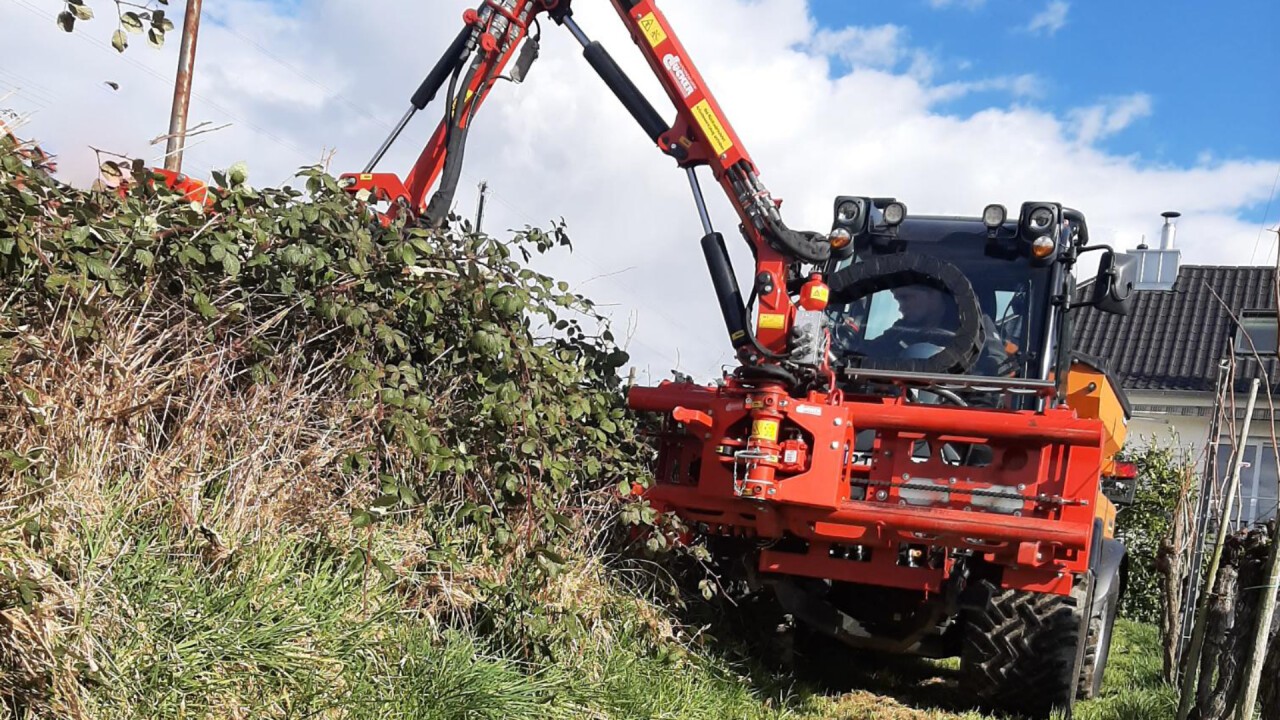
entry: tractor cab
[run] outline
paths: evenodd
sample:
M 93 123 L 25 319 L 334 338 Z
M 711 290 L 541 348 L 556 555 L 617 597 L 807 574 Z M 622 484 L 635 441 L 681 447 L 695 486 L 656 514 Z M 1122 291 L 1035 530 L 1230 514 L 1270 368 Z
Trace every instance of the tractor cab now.
M 1049 266 L 1033 267 L 1026 259 L 994 251 L 988 243 L 987 230 L 979 221 L 953 218 L 923 217 L 906 220 L 899 228 L 897 247 L 879 249 L 869 244 L 850 257 L 835 261 L 832 276 L 843 280 L 834 294 L 842 301 L 826 308 L 832 333 L 832 351 L 838 364 L 854 367 L 911 368 L 951 351 L 953 360 L 936 370 L 976 375 L 1041 379 L 1043 360 L 1051 349 L 1046 341 L 1050 326 L 1053 274 Z M 883 265 L 882 259 L 905 268 L 896 282 L 868 283 L 854 289 L 841 273 L 856 265 Z
M 1132 280 L 1123 259 L 1104 246 L 1088 247 L 1088 230 L 1082 215 L 1055 203 L 1024 203 L 1018 217 L 1012 219 L 1003 205 L 989 205 L 980 217 L 908 216 L 904 204 L 891 199 L 838 197 L 830 239 L 834 253 L 826 269 L 830 291 L 826 314 L 833 364 L 848 369 L 929 376 L 956 375 L 1045 382 L 1064 376 L 1070 360 L 1070 301 L 1077 296 L 1073 269 L 1081 253 L 1105 251 L 1091 304 L 1113 312 L 1125 312 Z

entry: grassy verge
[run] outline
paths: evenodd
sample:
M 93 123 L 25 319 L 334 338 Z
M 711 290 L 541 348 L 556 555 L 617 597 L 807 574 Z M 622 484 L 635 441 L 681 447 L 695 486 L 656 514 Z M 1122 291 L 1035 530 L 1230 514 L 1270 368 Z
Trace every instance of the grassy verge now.
M 425 567 L 389 583 L 347 554 L 312 543 L 265 540 L 228 549 L 209 535 L 178 533 L 168 526 L 139 519 L 129 508 L 107 508 L 101 523 L 65 539 L 56 555 L 84 559 L 74 570 L 47 565 L 52 558 L 16 542 L 10 529 L 3 548 L 7 574 L 27 582 L 27 599 L 4 611 L 6 620 L 25 619 L 26 634 L 3 638 L 27 656 L 25 676 L 4 667 L 8 717 L 169 718 L 761 718 L 781 716 L 775 703 L 726 664 L 687 651 L 670 639 L 671 623 L 658 610 L 610 586 L 597 568 L 577 567 L 537 593 L 516 584 L 506 588 L 459 580 L 451 592 L 479 595 L 454 604 L 479 603 L 487 609 L 464 614 L 424 606 L 417 590 L 449 573 L 445 565 Z M 578 600 L 567 607 L 556 596 Z

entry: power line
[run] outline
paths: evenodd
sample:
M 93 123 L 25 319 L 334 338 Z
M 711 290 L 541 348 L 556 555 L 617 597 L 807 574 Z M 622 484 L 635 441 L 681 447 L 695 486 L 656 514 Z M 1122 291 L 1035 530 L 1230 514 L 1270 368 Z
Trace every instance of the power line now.
M 1280 165 L 1278 165 L 1276 175 L 1267 204 L 1262 217 L 1261 224 L 1249 264 L 1253 264 L 1264 233 L 1267 228 L 1267 222 L 1272 204 L 1276 195 L 1277 187 L 1280 183 Z M 1271 254 L 1270 249 L 1268 251 L 1267 258 L 1269 261 Z

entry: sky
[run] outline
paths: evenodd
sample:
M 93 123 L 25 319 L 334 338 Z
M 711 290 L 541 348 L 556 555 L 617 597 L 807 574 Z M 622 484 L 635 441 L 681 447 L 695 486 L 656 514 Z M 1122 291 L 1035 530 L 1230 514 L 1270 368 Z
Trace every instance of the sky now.
M 917 213 L 977 215 L 988 202 L 1016 208 L 1025 200 L 1057 200 L 1086 212 L 1094 239 L 1126 249 L 1158 234 L 1163 210 L 1181 210 L 1178 241 L 1188 264 L 1250 264 L 1274 261 L 1276 237 L 1263 230 L 1279 223 L 1280 119 L 1280 44 L 1265 35 L 1280 26 L 1280 3 L 1265 1 L 1120 3 L 1091 0 L 664 0 L 660 4 L 755 161 L 792 227 L 825 231 L 835 195 L 896 196 Z M 485 226 L 492 233 L 564 219 L 576 246 L 539 264 L 601 304 L 645 381 L 666 378 L 674 368 L 707 380 L 732 358 L 698 245 L 702 233 L 683 173 L 657 151 L 587 66 L 569 33 L 546 22 L 542 54 L 525 85 L 500 85 L 475 122 L 456 209 L 469 215 L 482 179 L 491 186 Z M 183 169 L 197 177 L 245 160 L 253 184 L 277 185 L 331 153 L 332 172 L 359 171 L 408 106 L 408 98 L 460 26 L 461 13 L 478 0 L 218 0 L 205 4 L 190 120 L 226 128 L 190 139 Z M 163 145 L 148 144 L 167 129 L 178 36 L 156 51 L 136 35 L 124 56 L 110 49 L 110 0 L 87 0 L 100 16 L 67 35 L 53 26 L 58 0 L 0 0 L 0 107 L 24 116 L 23 133 L 59 155 L 61 177 L 81 185 L 93 180 L 96 147 L 161 164 Z M 664 95 L 606 0 L 575 0 L 575 16 L 587 34 L 605 44 L 665 117 L 671 117 Z M 420 115 L 378 169 L 406 173 L 442 110 L 436 105 Z M 706 172 L 702 178 L 716 227 L 736 241 L 733 211 Z M 751 268 L 745 245 L 733 243 L 735 266 L 743 279 Z

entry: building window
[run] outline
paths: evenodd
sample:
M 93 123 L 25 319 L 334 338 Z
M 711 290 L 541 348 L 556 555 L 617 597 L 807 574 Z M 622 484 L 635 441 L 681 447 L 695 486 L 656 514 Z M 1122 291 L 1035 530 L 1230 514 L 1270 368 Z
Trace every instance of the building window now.
M 1254 312 L 1246 311 L 1241 318 L 1236 340 L 1236 354 L 1252 355 L 1254 348 L 1259 355 L 1276 355 L 1280 339 L 1278 335 L 1277 314 L 1273 312 Z
M 1280 479 L 1275 453 L 1269 443 L 1252 442 L 1245 447 L 1242 457 L 1243 463 L 1241 470 L 1239 492 L 1231 514 L 1233 527 L 1240 528 L 1268 521 L 1275 517 L 1277 513 Z M 1232 444 L 1225 437 L 1219 445 L 1217 471 L 1220 493 L 1224 490 L 1231 474 Z

